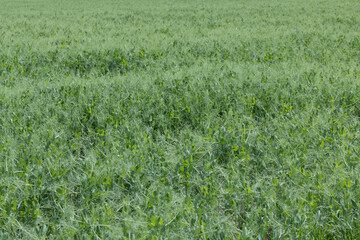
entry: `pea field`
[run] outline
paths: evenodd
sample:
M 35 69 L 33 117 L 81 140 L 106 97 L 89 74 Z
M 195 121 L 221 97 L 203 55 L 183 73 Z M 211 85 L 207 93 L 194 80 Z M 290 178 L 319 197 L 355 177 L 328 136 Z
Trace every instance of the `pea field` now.
M 360 239 L 360 2 L 355 0 L 222 0 L 101 0 L 34 0 L 12 1 L 0 0 L 0 239 L 296 239 Z

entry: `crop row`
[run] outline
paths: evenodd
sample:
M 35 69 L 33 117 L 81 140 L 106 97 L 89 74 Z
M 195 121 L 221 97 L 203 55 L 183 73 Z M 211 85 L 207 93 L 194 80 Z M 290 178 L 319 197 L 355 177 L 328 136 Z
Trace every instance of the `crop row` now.
M 290 40 L 291 46 L 285 43 L 281 48 L 268 46 L 262 42 L 258 42 L 253 46 L 248 43 L 240 43 L 238 47 L 230 48 L 223 46 L 216 42 L 208 44 L 199 45 L 181 43 L 174 41 L 172 45 L 165 49 L 153 51 L 139 50 L 134 49 L 126 52 L 119 49 L 115 49 L 100 51 L 83 51 L 72 53 L 66 46 L 46 53 L 41 53 L 22 50 L 16 50 L 19 55 L 7 56 L 9 55 L 0 55 L 0 76 L 2 76 L 1 84 L 5 86 L 14 86 L 20 77 L 29 77 L 34 78 L 51 76 L 59 73 L 67 75 L 70 74 L 76 74 L 82 76 L 89 75 L 104 75 L 110 73 L 117 73 L 124 74 L 130 71 L 145 71 L 153 67 L 159 67 L 165 71 L 175 67 L 186 67 L 206 61 L 217 63 L 228 61 L 239 63 L 261 63 L 271 65 L 281 62 L 286 62 L 290 57 L 302 61 L 315 62 L 318 64 L 334 61 L 331 58 L 338 57 L 341 62 L 357 61 L 358 56 L 354 50 L 359 48 L 359 40 L 356 38 L 350 41 L 337 43 L 327 41 L 328 47 L 338 47 L 338 43 L 343 45 L 343 51 L 336 55 L 326 50 L 307 48 L 309 41 L 316 36 L 311 36 L 309 40 L 303 39 L 298 43 L 294 44 L 300 47 L 304 45 L 305 49 L 299 52 L 292 48 L 294 43 Z M 356 71 L 355 75 L 359 75 Z

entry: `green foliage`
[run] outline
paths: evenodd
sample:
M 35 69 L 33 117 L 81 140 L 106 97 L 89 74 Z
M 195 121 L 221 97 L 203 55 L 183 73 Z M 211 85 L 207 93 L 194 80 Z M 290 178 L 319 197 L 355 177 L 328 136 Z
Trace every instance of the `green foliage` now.
M 325 4 L 315 1 L 221 1 L 163 1 L 135 3 L 131 1 L 62 1 L 34 0 L 23 3 L 0 0 L 0 146 L 0 238 L 9 239 L 298 239 L 356 239 L 360 234 L 359 210 L 360 198 L 360 76 L 359 70 L 360 38 L 358 2 L 333 0 Z

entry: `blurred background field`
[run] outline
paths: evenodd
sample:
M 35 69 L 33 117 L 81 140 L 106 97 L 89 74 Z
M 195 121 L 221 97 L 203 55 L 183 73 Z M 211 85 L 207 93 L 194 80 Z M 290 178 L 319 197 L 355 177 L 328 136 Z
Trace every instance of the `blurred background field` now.
M 46 0 L 0 1 L 0 237 L 6 239 L 281 239 L 356 239 L 360 234 L 359 210 L 360 148 L 360 22 L 358 1 L 279 1 L 213 1 L 107 1 L 50 1 Z

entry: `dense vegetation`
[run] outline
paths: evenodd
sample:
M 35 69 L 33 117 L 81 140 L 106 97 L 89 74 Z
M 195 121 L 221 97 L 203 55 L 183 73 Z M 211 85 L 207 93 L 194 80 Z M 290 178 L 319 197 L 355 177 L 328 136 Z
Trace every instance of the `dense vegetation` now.
M 70 1 L 30 0 L 22 2 L 0 0 L 0 239 L 215 239 L 354 239 L 360 235 L 360 29 L 359 0 L 305 1 L 238 1 L 232 0 L 158 1 Z

